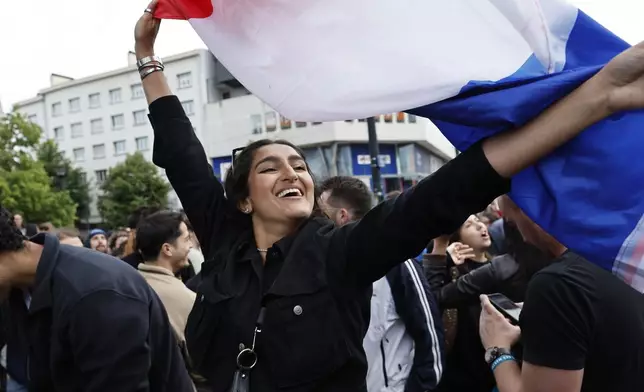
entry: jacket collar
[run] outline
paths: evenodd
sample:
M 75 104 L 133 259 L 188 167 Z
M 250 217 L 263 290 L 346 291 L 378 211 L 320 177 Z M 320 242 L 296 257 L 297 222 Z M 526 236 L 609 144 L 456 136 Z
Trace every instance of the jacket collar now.
M 150 273 L 155 274 L 164 275 L 172 277 L 176 279 L 175 275 L 172 272 L 165 268 L 159 266 L 142 263 L 138 265 L 138 270 L 146 273 Z
M 238 262 L 246 262 L 252 260 L 258 253 L 255 243 L 256 244 L 252 230 L 251 230 L 244 235 L 236 248 L 236 251 L 234 259 Z M 289 252 L 295 240 L 302 231 L 312 219 L 308 219 L 303 222 L 293 234 L 285 237 L 274 243 L 272 247 L 269 248 L 269 251 L 277 251 L 283 260 Z
M 60 244 L 57 238 L 48 234 L 41 233 L 31 238 L 30 241 L 43 246 L 43 251 L 39 261 L 36 273 L 36 279 L 32 291 L 32 297 L 29 311 L 32 314 L 44 309 L 51 308 L 52 304 L 52 283 L 53 273 L 58 263 L 60 255 Z

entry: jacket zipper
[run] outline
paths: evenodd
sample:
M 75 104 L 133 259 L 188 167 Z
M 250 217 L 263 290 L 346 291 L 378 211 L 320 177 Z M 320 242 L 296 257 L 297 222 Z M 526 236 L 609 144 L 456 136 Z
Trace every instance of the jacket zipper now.
M 380 348 L 382 359 L 382 370 L 384 378 L 385 387 L 388 387 L 388 377 L 386 368 L 385 355 L 384 344 L 382 339 L 380 343 Z

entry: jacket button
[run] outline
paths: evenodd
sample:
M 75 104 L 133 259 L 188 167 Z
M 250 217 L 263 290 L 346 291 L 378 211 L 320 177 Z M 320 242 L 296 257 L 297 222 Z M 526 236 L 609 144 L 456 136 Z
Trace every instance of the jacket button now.
M 293 309 L 293 313 L 297 316 L 301 315 L 303 311 L 302 307 L 300 305 L 296 305 Z
M 242 351 L 245 349 L 245 345 L 242 343 L 240 343 L 238 347 L 239 347 L 239 351 L 241 352 Z

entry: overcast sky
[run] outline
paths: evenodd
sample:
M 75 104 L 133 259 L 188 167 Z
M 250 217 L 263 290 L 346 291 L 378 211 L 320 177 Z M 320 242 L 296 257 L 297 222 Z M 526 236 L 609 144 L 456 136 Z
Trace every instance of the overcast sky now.
M 147 4 L 147 0 L 3 0 L 0 9 L 0 99 L 5 110 L 9 110 L 14 102 L 32 97 L 41 89 L 49 86 L 49 74 L 55 73 L 78 78 L 122 67 L 127 64 L 127 52 L 133 48 L 133 26 Z M 635 43 L 644 40 L 644 0 L 569 0 L 629 43 Z M 164 56 L 205 46 L 186 21 L 164 21 L 157 43 L 157 54 Z

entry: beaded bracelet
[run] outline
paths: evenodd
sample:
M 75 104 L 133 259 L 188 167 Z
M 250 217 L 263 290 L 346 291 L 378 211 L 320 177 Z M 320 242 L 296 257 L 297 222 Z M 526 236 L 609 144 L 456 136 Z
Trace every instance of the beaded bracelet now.
M 491 370 L 494 372 L 495 369 L 502 363 L 508 361 L 515 361 L 515 359 L 512 355 L 504 354 L 506 355 L 502 355 L 495 360 L 492 364 L 491 366 Z

